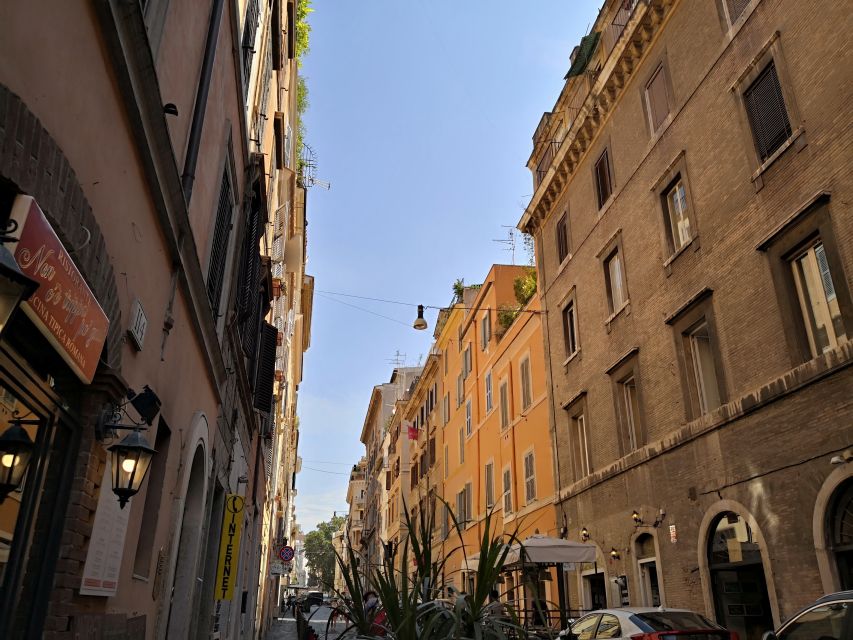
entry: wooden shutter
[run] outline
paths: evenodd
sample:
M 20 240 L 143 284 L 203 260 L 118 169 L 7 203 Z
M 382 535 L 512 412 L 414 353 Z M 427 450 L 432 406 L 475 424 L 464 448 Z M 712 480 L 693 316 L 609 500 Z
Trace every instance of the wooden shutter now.
M 774 153 L 791 136 L 791 128 L 782 92 L 774 62 L 772 60 L 745 92 L 744 99 L 756 146 L 759 156 L 762 162 Z
M 208 270 L 207 287 L 207 292 L 214 318 L 218 317 L 221 300 L 229 238 L 231 227 L 231 220 L 233 205 L 233 195 L 231 181 L 226 167 L 223 172 Z
M 556 225 L 556 230 L 558 254 L 559 262 L 562 263 L 568 255 L 569 251 L 568 244 L 567 221 L 567 213 L 564 213 Z
M 248 88 L 254 52 L 254 45 L 259 16 L 259 0 L 249 0 L 246 11 L 246 15 L 243 29 L 242 38 L 243 68 L 244 91 Z
M 273 0 L 271 20 L 271 37 L 272 59 L 272 68 L 279 71 L 282 67 L 282 33 L 280 0 Z
M 284 134 L 284 114 L 280 112 L 277 112 L 274 117 L 274 138 L 275 148 L 276 166 L 279 170 L 286 166 Z
M 429 439 L 429 445 L 428 449 L 429 453 L 429 460 L 430 466 L 434 466 L 436 459 L 436 447 L 435 438 L 433 437 Z
M 595 166 L 596 183 L 598 199 L 598 205 L 600 209 L 611 195 L 611 183 L 608 152 L 606 148 L 601 155 Z
M 653 132 L 657 130 L 666 118 L 669 112 L 668 99 L 664 72 L 662 64 L 657 70 L 649 82 L 646 88 L 646 92 L 650 119 Z
M 259 356 L 257 360 L 257 373 L 255 381 L 254 407 L 263 412 L 270 412 L 272 408 L 273 389 L 277 331 L 274 326 L 264 322 L 261 326 Z
M 391 487 L 391 471 L 386 471 L 385 476 L 385 489 L 390 491 Z
M 287 35 L 287 55 L 288 59 L 293 59 L 295 56 L 295 2 L 288 2 L 287 5 L 286 31 Z

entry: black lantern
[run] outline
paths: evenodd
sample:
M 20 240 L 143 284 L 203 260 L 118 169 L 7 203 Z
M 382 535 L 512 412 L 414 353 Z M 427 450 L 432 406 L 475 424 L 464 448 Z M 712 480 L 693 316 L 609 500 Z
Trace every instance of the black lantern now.
M 29 435 L 21 425 L 21 421 L 13 420 L 10 427 L 0 437 L 0 503 L 2 503 L 9 493 L 17 489 L 21 484 L 33 453 L 34 444 Z
M 114 493 L 119 497 L 119 507 L 123 509 L 128 500 L 138 492 L 148 470 L 153 454 L 157 452 L 151 447 L 140 431 L 134 430 L 119 442 L 107 448 L 111 453 L 111 475 Z
M 418 314 L 416 320 L 414 321 L 413 328 L 417 330 L 423 330 L 427 329 L 428 325 L 424 317 L 424 305 L 418 305 L 417 310 Z
M 30 296 L 39 286 L 38 282 L 30 278 L 22 272 L 10 251 L 0 244 L 0 335 L 1 335 L 15 311 L 23 300 L 27 300 Z

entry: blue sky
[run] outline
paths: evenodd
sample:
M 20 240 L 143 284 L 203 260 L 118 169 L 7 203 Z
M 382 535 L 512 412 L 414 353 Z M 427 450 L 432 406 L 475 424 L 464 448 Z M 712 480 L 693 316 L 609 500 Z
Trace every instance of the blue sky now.
M 330 191 L 314 186 L 308 194 L 308 272 L 316 277 L 311 347 L 305 355 L 304 378 L 299 390 L 301 472 L 297 477 L 297 518 L 306 532 L 346 507 L 347 472 L 363 453 L 359 438 L 372 386 L 389 380 L 396 351 L 405 354 L 405 365 L 417 365 L 430 348 L 436 311 L 427 311 L 428 331 L 412 330 L 416 307 L 373 302 L 326 293 L 334 292 L 437 306 L 450 302 L 452 283 L 459 277 L 472 284 L 482 281 L 492 264 L 512 262 L 505 244 L 498 243 L 518 221 L 532 192 L 532 180 L 525 164 L 532 148 L 532 134 L 543 112 L 551 109 L 560 91 L 571 51 L 596 17 L 601 0 L 335 0 L 314 2 L 310 51 L 301 70 L 308 83 L 310 105 L 305 120 L 308 142 L 317 154 L 318 178 L 331 182 Z M 515 262 L 526 260 L 519 238 Z

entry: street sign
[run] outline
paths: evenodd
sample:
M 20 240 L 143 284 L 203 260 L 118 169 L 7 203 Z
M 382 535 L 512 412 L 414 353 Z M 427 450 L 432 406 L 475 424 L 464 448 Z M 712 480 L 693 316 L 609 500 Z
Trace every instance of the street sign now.
M 293 547 L 289 546 L 283 546 L 279 552 L 279 556 L 282 561 L 286 562 L 290 562 L 293 560 L 295 553 Z

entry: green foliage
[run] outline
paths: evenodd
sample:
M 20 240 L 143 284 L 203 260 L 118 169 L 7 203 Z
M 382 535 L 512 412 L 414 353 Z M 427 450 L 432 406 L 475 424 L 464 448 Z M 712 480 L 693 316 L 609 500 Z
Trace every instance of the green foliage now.
M 533 267 L 527 269 L 525 274 L 516 278 L 513 285 L 515 296 L 518 302 L 523 308 L 536 292 L 537 284 L 537 272 Z
M 518 541 L 514 534 L 494 535 L 491 511 L 486 514 L 479 549 L 479 559 L 473 594 L 455 592 L 446 597 L 442 596 L 447 586 L 443 581 L 445 563 L 453 554 L 460 553 L 467 559 L 462 533 L 465 525 L 460 524 L 447 503 L 442 500 L 451 518 L 458 546 L 442 556 L 434 557 L 432 547 L 433 519 L 430 515 L 413 522 L 408 509 L 404 509 L 405 530 L 410 533 L 403 538 L 397 551 L 400 556 L 402 570 L 397 570 L 388 558 L 381 567 L 365 571 L 352 548 L 347 548 L 347 559 L 337 558 L 348 592 L 348 600 L 339 593 L 350 624 L 342 633 L 330 637 L 341 638 L 353 629 L 362 640 L 384 638 L 391 640 L 506 640 L 510 638 L 526 640 L 530 637 L 511 607 L 497 607 L 489 602 L 489 594 L 496 585 L 512 543 Z M 385 618 L 380 622 L 376 611 L 365 610 L 363 595 L 366 590 L 376 591 Z
M 319 523 L 316 530 L 310 532 L 306 535 L 304 544 L 306 559 L 313 576 L 324 589 L 330 588 L 334 580 L 335 553 L 332 543 L 333 534 L 344 524 L 345 518 L 341 516 L 334 516 L 330 521 Z
M 308 16 L 315 11 L 311 6 L 311 0 L 298 0 L 296 8 L 296 27 L 295 50 L 295 56 L 301 64 L 302 56 L 309 51 L 309 45 L 311 26 L 308 20 Z
M 454 298 L 454 304 L 463 302 L 464 291 L 465 287 L 464 283 L 464 279 L 459 278 L 455 281 L 452 287 L 453 294 Z
M 522 239 L 525 252 L 527 255 L 527 261 L 530 266 L 534 266 L 535 262 L 535 244 L 534 237 L 530 234 L 522 232 Z

